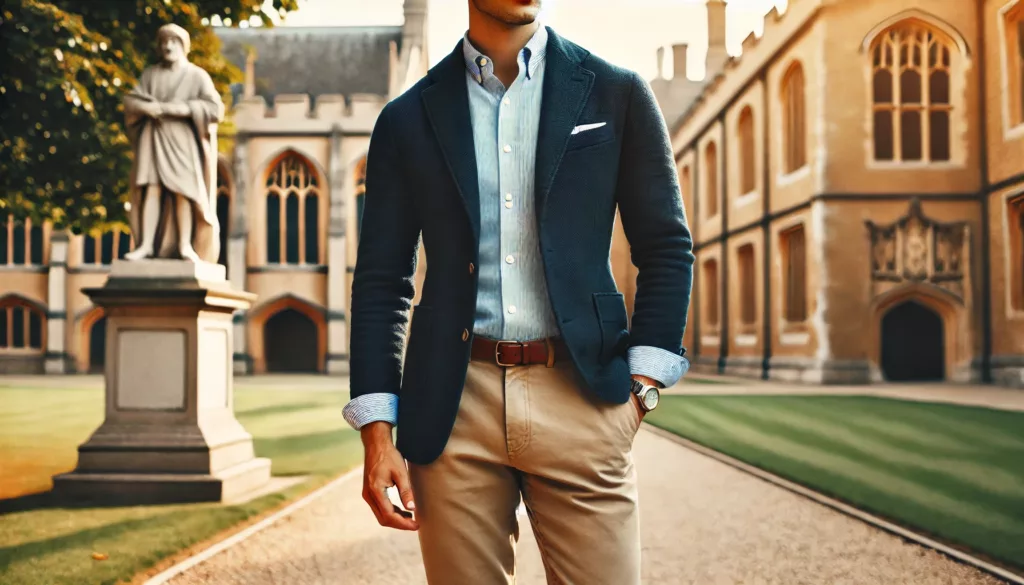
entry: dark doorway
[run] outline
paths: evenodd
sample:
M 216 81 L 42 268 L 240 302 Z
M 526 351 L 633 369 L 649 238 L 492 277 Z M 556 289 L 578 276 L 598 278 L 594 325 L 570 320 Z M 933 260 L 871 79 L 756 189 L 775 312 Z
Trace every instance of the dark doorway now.
M 945 346 L 943 322 L 940 316 L 934 311 L 916 302 L 907 301 L 889 310 L 883 317 L 881 330 L 882 368 L 885 378 L 890 381 L 930 381 L 943 380 L 945 376 Z
M 264 348 L 267 372 L 318 372 L 318 333 L 316 325 L 309 317 L 294 309 L 288 308 L 280 311 L 267 320 L 264 327 Z
M 89 373 L 103 373 L 105 364 L 105 349 L 107 317 L 102 317 L 94 323 L 90 329 L 89 338 Z

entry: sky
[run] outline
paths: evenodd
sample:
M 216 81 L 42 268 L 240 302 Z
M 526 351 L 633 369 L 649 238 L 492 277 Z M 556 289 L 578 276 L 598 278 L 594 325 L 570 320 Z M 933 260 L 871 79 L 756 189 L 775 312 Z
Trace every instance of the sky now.
M 658 47 L 684 42 L 690 43 L 687 71 L 690 79 L 700 79 L 704 76 L 703 59 L 707 42 L 704 0 L 544 0 L 541 20 L 567 38 L 580 44 L 604 59 L 636 71 L 649 80 L 657 75 L 656 51 Z M 299 0 L 300 8 L 281 21 L 274 16 L 281 26 L 333 26 L 398 25 L 402 23 L 402 0 Z M 428 0 L 428 54 L 433 65 L 451 51 L 468 26 L 467 0 Z M 788 0 L 729 0 L 727 7 L 727 48 L 731 54 L 739 54 L 742 39 L 752 30 L 761 35 L 764 14 L 773 6 L 784 12 Z M 663 77 L 672 77 L 671 51 L 668 49 Z

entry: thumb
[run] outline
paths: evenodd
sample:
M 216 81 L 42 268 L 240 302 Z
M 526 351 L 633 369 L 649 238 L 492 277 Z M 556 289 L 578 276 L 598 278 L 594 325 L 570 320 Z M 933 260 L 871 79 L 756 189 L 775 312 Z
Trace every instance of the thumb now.
M 406 510 L 414 510 L 415 506 L 412 487 L 407 469 L 403 462 L 401 466 L 395 469 L 393 475 L 393 479 L 398 490 L 400 498 Z

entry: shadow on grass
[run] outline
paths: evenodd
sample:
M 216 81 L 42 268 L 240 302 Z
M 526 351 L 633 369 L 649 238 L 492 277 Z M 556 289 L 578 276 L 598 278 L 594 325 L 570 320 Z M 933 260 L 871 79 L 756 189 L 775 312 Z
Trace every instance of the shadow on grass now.
M 164 514 L 131 519 L 92 528 L 52 538 L 5 547 L 0 547 L 0 568 L 37 557 L 61 552 L 68 549 L 85 546 L 89 546 L 96 541 L 115 538 L 133 531 L 157 525 L 176 514 L 172 511 Z
M 685 379 L 683 383 L 686 384 L 706 384 L 729 385 L 734 385 L 738 382 L 734 380 L 730 380 L 713 378 L 691 377 Z
M 264 457 L 277 457 L 288 454 L 296 454 L 336 447 L 359 441 L 359 435 L 348 429 L 337 429 L 310 434 L 268 438 L 254 438 L 257 454 Z
M 289 460 L 323 456 L 322 465 L 308 465 L 313 462 L 306 460 L 299 469 L 274 467 L 274 476 L 288 477 L 316 473 L 327 474 L 337 472 L 339 461 L 330 459 L 331 452 L 336 451 L 341 459 L 344 449 L 359 443 L 359 435 L 346 428 L 317 433 L 270 438 L 254 438 L 254 444 L 257 456 L 270 458 L 279 465 Z M 140 505 L 157 505 L 152 502 L 123 499 L 112 501 L 64 498 L 50 490 L 0 500 L 0 517 L 7 514 L 45 509 L 119 508 Z M 169 505 L 189 502 L 168 502 Z
M 52 492 L 47 491 L 0 500 L 0 515 L 46 508 L 56 507 L 56 498 Z
M 291 413 L 305 410 L 318 409 L 323 407 L 323 403 L 309 402 L 303 403 L 285 403 L 277 405 L 269 405 L 246 410 L 236 410 L 236 415 L 243 417 L 253 417 Z
M 143 499 L 137 501 L 125 498 L 112 501 L 84 499 L 73 499 L 60 496 L 52 491 L 46 491 L 0 500 L 0 517 L 8 514 L 47 509 L 66 509 L 71 510 L 109 508 L 126 508 L 140 506 L 178 505 L 186 503 L 204 503 L 185 500 L 176 502 L 164 502 L 156 503 Z

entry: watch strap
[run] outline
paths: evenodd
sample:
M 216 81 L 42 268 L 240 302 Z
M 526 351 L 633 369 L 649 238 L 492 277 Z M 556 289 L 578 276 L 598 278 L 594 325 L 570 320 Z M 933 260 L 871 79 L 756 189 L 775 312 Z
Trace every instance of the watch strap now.
M 639 396 L 642 394 L 643 388 L 646 386 L 640 381 L 635 379 L 631 379 L 631 392 Z

